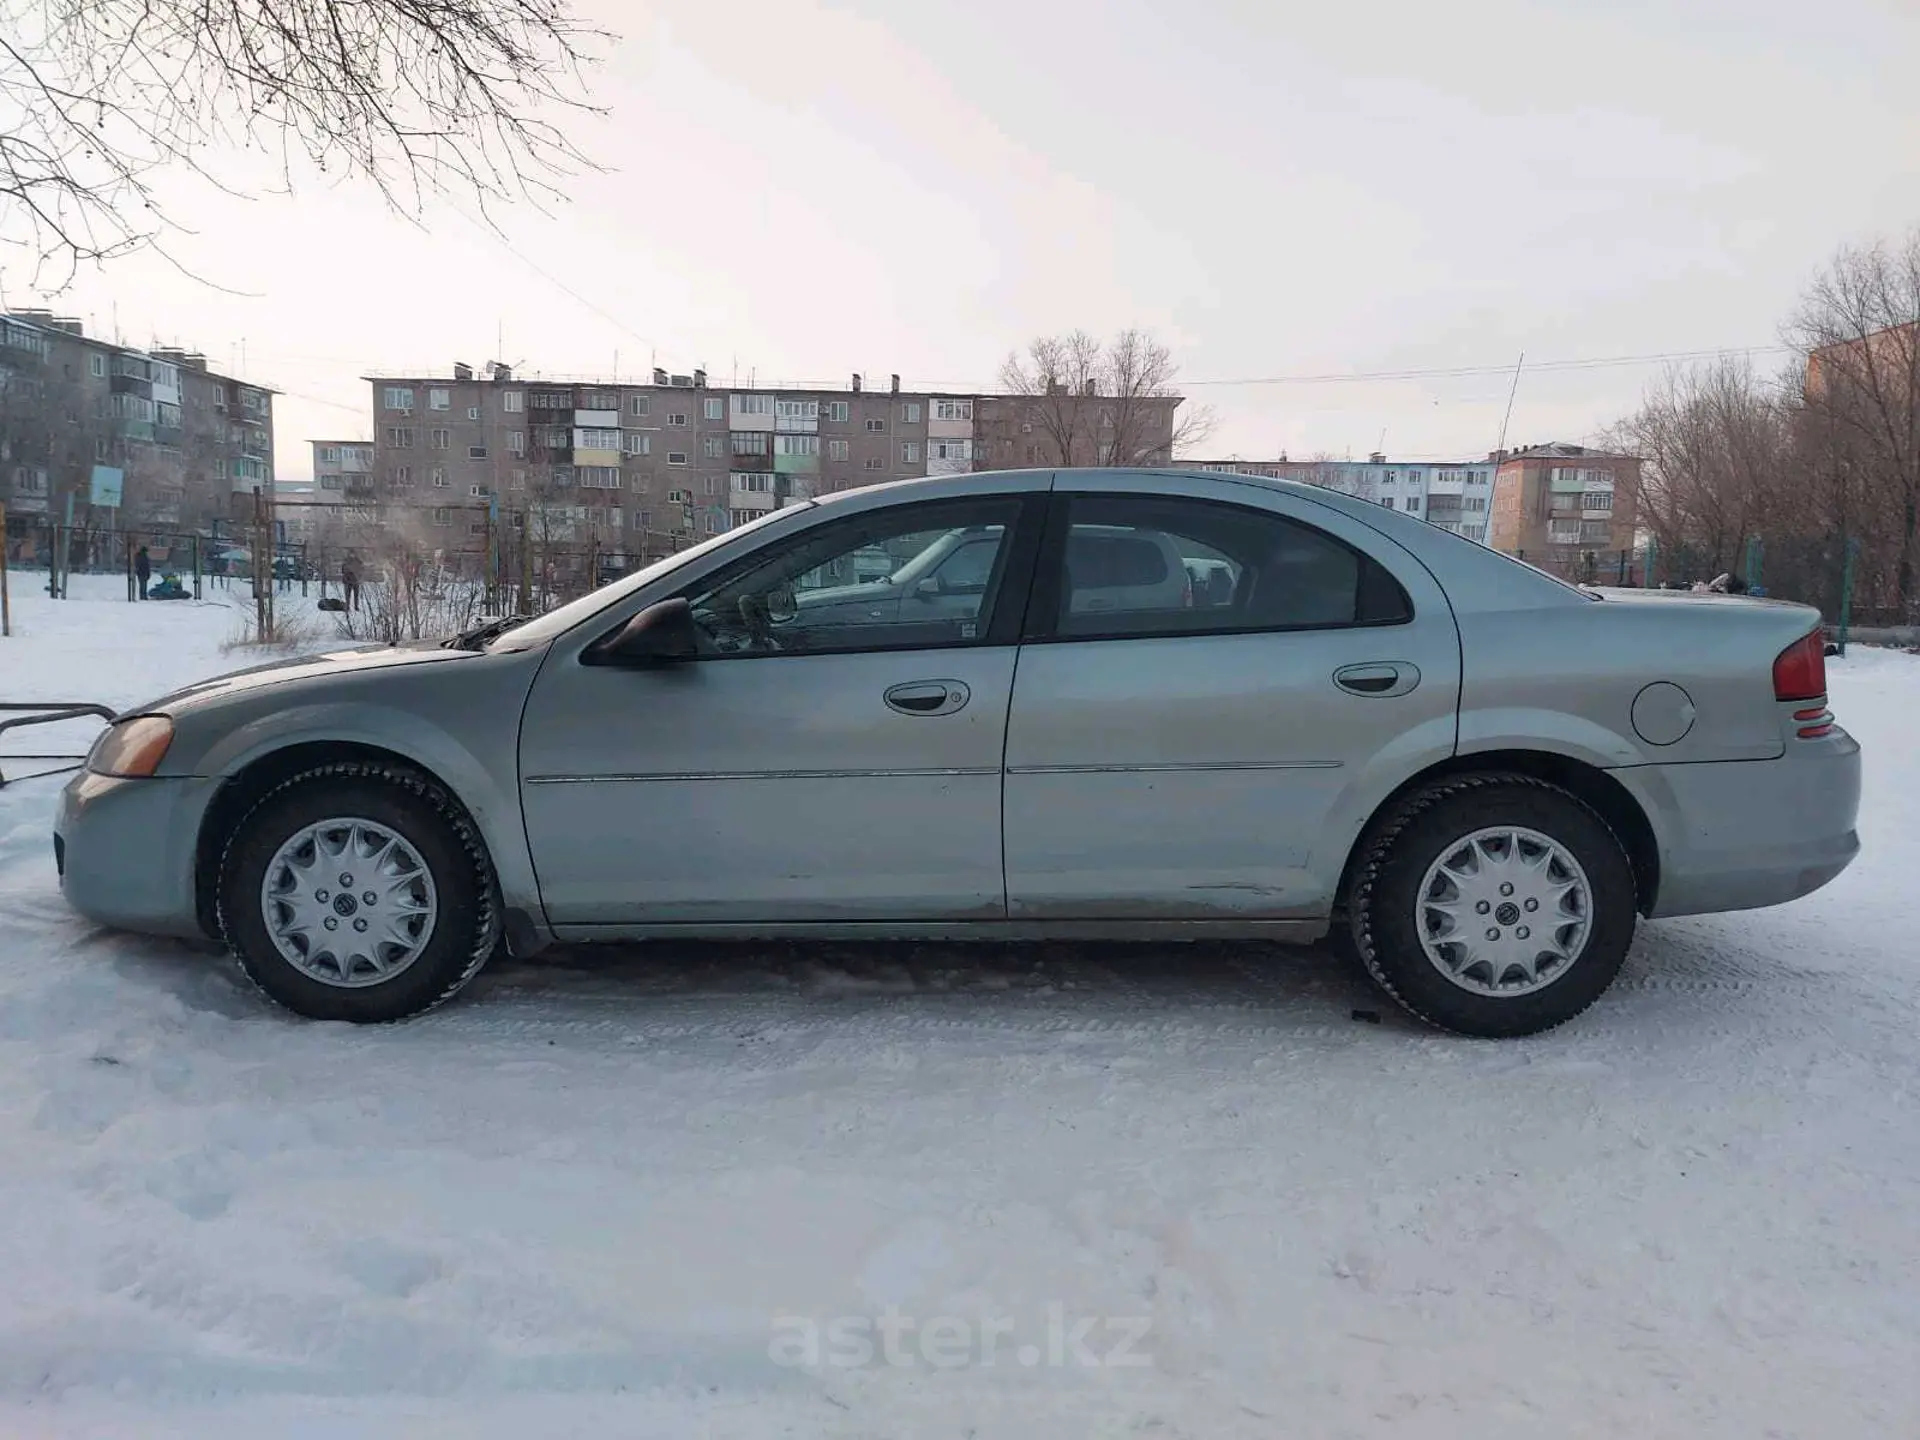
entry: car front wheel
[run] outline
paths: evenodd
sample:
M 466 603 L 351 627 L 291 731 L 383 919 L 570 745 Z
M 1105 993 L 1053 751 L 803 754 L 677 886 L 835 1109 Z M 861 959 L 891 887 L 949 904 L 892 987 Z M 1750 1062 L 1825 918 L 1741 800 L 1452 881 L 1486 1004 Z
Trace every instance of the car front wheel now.
M 496 948 L 501 924 L 491 864 L 472 822 L 441 786 L 400 767 L 348 761 L 314 768 L 285 782 L 260 799 L 232 834 L 223 860 L 219 892 L 221 928 L 246 973 L 269 998 L 305 1017 L 368 1023 L 399 1020 L 422 1012 L 458 994 Z
M 1488 774 L 1446 779 L 1408 798 L 1371 839 L 1356 875 L 1349 905 L 1352 945 L 1372 978 L 1407 1010 L 1431 1023 L 1468 1035 L 1502 1037 L 1531 1034 L 1563 1023 L 1586 1009 L 1611 984 L 1623 962 L 1636 926 L 1636 890 L 1633 870 L 1617 837 L 1596 812 L 1565 790 L 1524 775 Z

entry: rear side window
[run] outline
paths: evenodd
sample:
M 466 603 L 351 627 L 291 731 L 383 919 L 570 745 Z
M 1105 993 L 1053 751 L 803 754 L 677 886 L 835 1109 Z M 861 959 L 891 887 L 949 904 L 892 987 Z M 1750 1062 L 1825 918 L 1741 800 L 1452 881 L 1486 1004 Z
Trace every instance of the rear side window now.
M 1212 501 L 1136 495 L 1070 496 L 1064 538 L 1056 541 L 1052 578 L 1055 595 L 1043 605 L 1054 637 L 1086 639 L 1396 625 L 1412 619 L 1408 596 L 1388 571 L 1371 558 L 1320 530 L 1265 511 Z

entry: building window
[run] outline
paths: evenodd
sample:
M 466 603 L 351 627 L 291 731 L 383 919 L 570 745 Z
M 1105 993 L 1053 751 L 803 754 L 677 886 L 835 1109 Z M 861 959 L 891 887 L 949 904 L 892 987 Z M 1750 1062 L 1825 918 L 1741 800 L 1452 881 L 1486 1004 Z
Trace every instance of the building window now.
M 450 408 L 450 391 L 445 388 L 428 388 L 428 405 L 430 410 L 444 411 Z
M 1409 511 L 1415 511 L 1419 509 L 1421 504 L 1420 496 L 1410 496 L 1406 498 L 1405 509 Z
M 504 391 L 501 396 L 502 407 L 503 413 L 514 414 L 521 413 L 524 408 L 524 393 L 517 391 Z
M 622 443 L 622 432 L 616 429 L 583 429 L 575 430 L 573 438 L 574 447 L 582 449 L 613 450 L 620 448 Z
M 430 471 L 430 484 L 437 488 L 446 488 L 449 484 L 447 473 L 444 467 L 433 467 Z
M 634 395 L 629 397 L 628 412 L 630 416 L 637 418 L 643 418 L 648 416 L 650 412 L 650 397 L 643 395 Z
M 738 431 L 731 434 L 731 454 L 738 456 L 757 456 L 771 453 L 771 444 L 768 432 L 760 431 Z
M 817 456 L 819 452 L 819 438 L 817 434 L 782 433 L 775 436 L 775 454 L 785 456 Z
M 929 442 L 931 456 L 936 459 L 947 460 L 968 460 L 972 458 L 972 441 L 960 439 L 937 439 Z
M 487 487 L 478 484 L 470 486 L 470 497 L 475 498 L 491 498 L 490 493 Z
M 529 407 L 535 409 L 573 409 L 571 392 L 564 390 L 534 390 L 529 392 L 528 399 Z
M 971 421 L 973 417 L 973 403 L 972 399 L 956 400 L 943 400 L 934 401 L 934 418 L 943 421 Z
M 450 430 L 445 428 L 432 428 L 429 432 L 429 443 L 431 448 L 444 450 L 450 448 Z
M 921 406 L 919 402 L 904 402 L 901 407 L 901 418 L 903 423 L 910 424 L 918 424 L 921 419 Z
M 585 488 L 608 489 L 619 489 L 623 483 L 619 467 L 607 466 L 582 466 L 577 469 L 578 483 Z
M 410 427 L 389 427 L 386 432 L 387 445 L 391 448 L 412 448 L 414 443 L 414 430 Z
M 411 412 L 414 407 L 414 393 L 411 387 L 391 386 L 384 388 L 383 407 L 388 410 Z
M 876 418 L 866 419 L 865 426 L 866 432 L 870 434 L 885 433 L 885 420 Z
M 774 412 L 774 397 L 769 394 L 749 394 L 733 396 L 738 414 L 745 416 L 771 416 Z
M 633 431 L 623 431 L 622 436 L 622 449 L 628 456 L 646 456 L 650 454 L 650 434 Z
M 467 416 L 469 420 L 475 422 L 479 421 L 481 417 L 480 408 L 477 406 L 470 406 L 467 411 Z
M 920 462 L 920 446 L 918 442 L 908 441 L 901 444 L 900 448 L 901 460 L 902 464 L 912 464 Z
M 667 421 L 668 427 L 686 427 L 688 420 L 686 413 L 668 413 Z
M 451 507 L 435 507 L 432 511 L 433 524 L 437 526 L 447 526 L 451 524 L 452 513 Z
M 340 464 L 340 448 L 336 446 L 319 446 L 317 452 L 317 459 L 320 464 Z
M 412 474 L 411 467 L 407 465 L 397 465 L 392 472 L 392 483 L 397 487 L 410 487 L 412 483 Z
M 787 400 L 776 400 L 775 411 L 776 419 L 797 420 L 817 420 L 819 413 L 819 401 Z
M 850 419 L 850 403 L 845 401 L 833 401 L 828 403 L 826 417 L 830 422 L 845 423 Z
M 712 534 L 720 533 L 720 517 L 713 512 L 709 511 L 703 514 L 702 521 L 705 533 Z
M 684 452 L 670 452 L 667 456 L 667 463 L 671 466 L 685 466 L 688 462 L 688 455 Z
M 850 454 L 850 442 L 845 439 L 830 439 L 827 444 L 827 456 L 829 460 L 838 461 L 846 461 Z
M 468 447 L 469 458 L 475 460 L 483 460 L 488 458 L 488 448 L 484 445 L 473 445 Z
M 508 431 L 508 443 L 510 454 L 517 456 L 524 456 L 526 448 L 526 438 L 525 431 Z
M 703 405 L 704 418 L 709 421 L 718 421 L 725 418 L 725 403 L 723 399 L 715 397 L 711 397 L 704 400 Z
M 539 443 L 546 448 L 561 450 L 568 449 L 572 446 L 573 432 L 566 428 L 548 427 L 538 432 Z
M 871 471 L 879 471 L 885 468 L 884 458 L 878 457 L 867 457 L 864 462 L 864 469 Z
M 90 357 L 90 374 L 95 378 L 104 378 L 107 372 L 106 357 L 99 353 L 92 353 Z
M 703 454 L 705 458 L 713 459 L 722 458 L 727 437 L 718 433 L 706 435 L 703 439 Z
M 742 472 L 735 474 L 732 478 L 734 489 L 745 493 L 770 493 L 772 489 L 773 474 L 761 472 Z

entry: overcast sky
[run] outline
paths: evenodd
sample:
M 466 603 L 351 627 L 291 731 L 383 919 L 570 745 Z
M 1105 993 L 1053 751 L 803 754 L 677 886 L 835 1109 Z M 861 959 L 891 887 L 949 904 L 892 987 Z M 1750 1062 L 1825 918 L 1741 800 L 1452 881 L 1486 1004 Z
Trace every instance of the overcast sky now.
M 184 265 L 240 295 L 211 290 L 154 257 L 118 261 L 51 302 L 132 343 L 185 343 L 278 389 L 279 474 L 306 476 L 309 438 L 370 435 L 363 373 L 431 370 L 501 358 L 534 372 L 642 375 L 653 364 L 775 384 L 901 373 L 906 386 L 988 387 L 1008 348 L 1041 331 L 1146 326 L 1175 348 L 1189 395 L 1219 412 L 1213 454 L 1483 455 L 1497 439 L 1511 366 L 1770 345 L 1801 284 L 1838 247 L 1920 225 L 1920 6 L 1900 0 L 1497 0 L 1304 6 L 1218 0 L 849 0 L 584 0 L 589 14 L 622 34 L 591 79 L 606 118 L 579 120 L 577 142 L 607 170 L 573 180 L 552 212 L 502 211 L 500 238 L 444 204 L 413 225 L 361 188 L 301 184 L 295 197 L 230 198 L 182 178 L 163 194 L 197 232 L 172 242 Z M 1509 441 L 1587 438 L 1630 406 L 1656 368 L 1641 364 L 1523 372 Z M 1470 367 L 1484 373 L 1383 382 L 1245 384 L 1247 380 Z M 8 304 L 34 303 L 18 265 L 0 274 Z

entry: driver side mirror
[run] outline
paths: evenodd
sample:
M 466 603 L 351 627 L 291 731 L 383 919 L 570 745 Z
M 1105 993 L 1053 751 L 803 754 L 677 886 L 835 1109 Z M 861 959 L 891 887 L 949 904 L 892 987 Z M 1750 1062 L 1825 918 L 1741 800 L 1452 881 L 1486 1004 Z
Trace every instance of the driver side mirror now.
M 698 631 L 688 599 L 675 597 L 652 604 L 631 617 L 623 626 L 593 642 L 581 654 L 581 662 L 588 665 L 637 668 L 692 659 L 698 654 Z
M 920 580 L 915 586 L 914 593 L 918 598 L 929 599 L 937 597 L 944 593 L 942 584 L 938 577 L 930 576 Z

